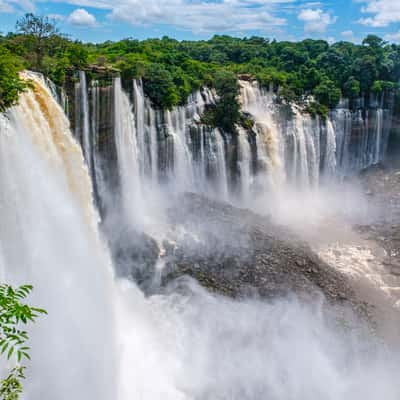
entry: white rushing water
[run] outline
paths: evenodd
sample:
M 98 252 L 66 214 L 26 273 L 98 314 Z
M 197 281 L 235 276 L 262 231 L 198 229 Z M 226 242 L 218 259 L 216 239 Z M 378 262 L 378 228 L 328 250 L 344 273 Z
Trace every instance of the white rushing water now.
M 245 205 L 257 194 L 277 194 L 288 186 L 303 190 L 315 189 L 322 183 L 331 181 L 337 176 L 350 175 L 373 164 L 381 162 L 385 158 L 391 119 L 390 110 L 379 108 L 349 110 L 347 102 L 343 100 L 329 115 L 327 119 L 312 117 L 295 106 L 281 106 L 276 100 L 276 94 L 260 87 L 255 81 L 240 81 L 240 101 L 242 109 L 250 119 L 247 128 L 238 127 L 239 134 L 236 146 L 231 140 L 230 134 L 202 125 L 202 117 L 205 111 L 218 100 L 212 89 L 204 88 L 190 95 L 186 105 L 163 111 L 154 107 L 145 95 L 142 82 L 138 80 L 132 81 L 132 105 L 128 91 L 126 94 L 116 78 L 113 90 L 125 97 L 124 104 L 130 109 L 131 140 L 137 140 L 130 163 L 137 163 L 139 177 L 144 193 L 150 187 L 150 192 L 166 185 L 174 192 L 197 191 L 219 198 L 232 200 L 232 194 L 239 194 Z M 98 138 L 98 114 L 108 112 L 112 115 L 113 110 L 99 110 L 106 103 L 100 99 L 102 95 L 95 81 L 87 85 L 85 73 L 80 73 L 80 81 L 76 87 L 76 124 L 75 133 L 83 148 L 86 161 L 93 176 L 97 176 L 95 184 L 104 187 L 104 168 L 96 144 L 105 137 Z M 234 165 L 232 153 L 237 145 L 237 157 Z M 113 124 L 116 128 L 120 119 L 116 116 Z
M 77 125 L 79 128 L 77 135 L 82 144 L 82 148 L 84 152 L 84 156 L 87 164 L 91 171 L 91 159 L 92 149 L 90 137 L 90 124 L 89 120 L 90 118 L 89 107 L 88 88 L 86 78 L 86 74 L 82 71 L 80 71 L 79 76 L 79 81 L 76 88 L 76 96 L 81 100 L 78 102 L 79 106 L 76 112 L 79 123 Z
M 13 284 L 31 283 L 35 287 L 31 302 L 48 310 L 49 315 L 42 318 L 31 332 L 32 360 L 29 364 L 29 374 L 25 387 L 26 399 L 81 399 L 85 398 L 112 399 L 115 392 L 115 370 L 113 342 L 112 279 L 110 261 L 97 233 L 97 216 L 92 204 L 91 185 L 80 147 L 72 138 L 67 118 L 40 77 L 29 74 L 35 89 L 21 95 L 20 104 L 4 116 L 0 116 L 0 229 L 0 248 L 3 267 L 2 275 L 7 282 Z
M 50 315 L 41 318 L 31 332 L 32 361 L 29 365 L 24 398 L 31 400 L 73 399 L 120 400 L 253 400 L 257 399 L 288 400 L 309 399 L 398 400 L 400 392 L 397 382 L 398 360 L 394 354 L 377 346 L 360 332 L 343 329 L 339 324 L 333 324 L 319 303 L 306 305 L 294 299 L 265 302 L 253 300 L 235 301 L 207 293 L 192 282 L 187 281 L 183 292 L 172 291 L 147 297 L 133 282 L 115 281 L 110 266 L 110 258 L 97 229 L 97 216 L 93 205 L 92 186 L 81 148 L 72 137 L 66 117 L 41 78 L 30 74 L 35 89 L 23 94 L 19 105 L 0 117 L 0 260 L 2 278 L 13 284 L 32 283 L 35 287 L 32 303 L 47 309 Z M 124 207 L 135 209 L 139 168 L 136 160 L 140 159 L 137 125 L 128 98 L 116 80 L 114 89 L 116 140 L 119 172 L 126 185 Z M 223 137 L 204 132 L 204 150 L 218 167 L 225 151 Z M 217 179 L 225 179 L 225 171 Z
M 228 198 L 228 178 L 224 137 L 218 129 L 211 129 L 201 124 L 201 117 L 207 105 L 215 103 L 215 97 L 211 90 L 204 89 L 193 94 L 188 98 L 188 104 L 169 110 L 162 111 L 153 108 L 149 100 L 145 98 L 142 82 L 135 80 L 133 84 L 133 104 L 138 150 L 138 161 L 142 181 L 146 187 L 156 188 L 160 183 L 168 183 L 172 190 L 180 192 L 189 191 L 207 192 L 221 198 Z
M 121 193 L 123 212 L 126 218 L 128 218 L 130 224 L 139 224 L 139 219 L 142 214 L 142 186 L 139 165 L 139 157 L 136 130 L 135 119 L 128 96 L 122 91 L 121 78 L 115 78 L 114 87 L 114 131 L 118 161 L 119 173 L 121 185 Z

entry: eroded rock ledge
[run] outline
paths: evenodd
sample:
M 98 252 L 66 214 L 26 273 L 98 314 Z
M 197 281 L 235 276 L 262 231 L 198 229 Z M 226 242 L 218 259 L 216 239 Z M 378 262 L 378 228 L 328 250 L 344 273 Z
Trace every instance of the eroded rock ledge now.
M 174 242 L 165 243 L 165 266 L 162 279 L 163 285 L 184 274 L 189 275 L 210 290 L 233 297 L 240 297 L 252 295 L 270 298 L 289 295 L 295 293 L 301 296 L 314 296 L 322 293 L 330 302 L 351 303 L 359 307 L 355 299 L 354 293 L 346 277 L 322 261 L 307 245 L 285 228 L 275 225 L 266 217 L 194 194 L 186 194 L 177 202 L 178 206 L 169 209 L 169 218 L 172 224 L 180 227 L 180 231 L 187 232 Z

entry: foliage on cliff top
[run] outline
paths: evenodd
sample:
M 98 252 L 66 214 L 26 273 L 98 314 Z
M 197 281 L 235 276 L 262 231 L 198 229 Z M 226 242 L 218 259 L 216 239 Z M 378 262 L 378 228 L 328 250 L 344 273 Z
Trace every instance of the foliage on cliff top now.
M 17 102 L 19 93 L 25 88 L 25 84 L 21 79 L 20 81 L 18 73 L 22 68 L 22 62 L 6 48 L 0 45 L 0 113 Z
M 373 35 L 368 36 L 360 45 L 342 41 L 331 45 L 325 41 L 308 39 L 298 42 L 279 42 L 260 37 L 236 38 L 225 36 L 216 36 L 206 41 L 179 41 L 166 37 L 141 41 L 129 38 L 116 42 L 109 41 L 99 44 L 82 43 L 70 40 L 67 36 L 60 34 L 53 23 L 45 18 L 29 14 L 17 24 L 17 32 L 0 38 L 0 44 L 15 57 L 22 60 L 24 67 L 43 72 L 58 84 L 63 84 L 67 70 L 83 68 L 93 65 L 120 71 L 123 79 L 143 78 L 146 93 L 158 107 L 168 108 L 184 103 L 190 93 L 204 84 L 216 88 L 220 71 L 230 71 L 237 74 L 247 74 L 257 78 L 262 85 L 274 88 L 285 102 L 302 102 L 309 94 L 313 96 L 317 109 L 333 108 L 341 96 L 355 98 L 398 88 L 400 79 L 400 45 L 390 44 Z

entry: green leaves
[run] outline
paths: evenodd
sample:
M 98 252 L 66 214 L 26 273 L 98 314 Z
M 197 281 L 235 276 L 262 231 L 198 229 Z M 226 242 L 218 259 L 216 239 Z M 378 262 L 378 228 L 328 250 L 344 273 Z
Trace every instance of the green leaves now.
M 145 76 L 143 80 L 145 92 L 158 107 L 169 109 L 178 104 L 179 98 L 173 78 L 171 74 L 162 64 L 154 63 L 155 64 L 150 64 L 146 70 Z
M 262 86 L 273 89 L 284 103 L 298 102 L 308 106 L 311 94 L 317 100 L 310 108 L 315 113 L 326 112 L 326 108 L 334 107 L 340 91 L 349 98 L 390 91 L 400 97 L 398 83 L 400 79 L 400 45 L 387 43 L 375 35 L 368 35 L 361 45 L 341 41 L 330 46 L 326 41 L 307 39 L 300 42 L 277 41 L 259 37 L 235 38 L 224 35 L 215 36 L 208 41 L 178 41 L 167 37 L 140 41 L 129 38 L 116 42 L 109 41 L 98 44 L 82 43 L 73 41 L 59 33 L 53 21 L 43 17 L 27 14 L 18 23 L 17 29 L 19 33 L 0 37 L 0 112 L 18 101 L 18 95 L 27 85 L 18 78 L 18 71 L 26 67 L 42 72 L 60 86 L 64 83 L 68 70 L 84 69 L 91 63 L 111 71 L 119 71 L 124 82 L 128 84 L 132 79 L 143 78 L 145 92 L 155 105 L 161 108 L 170 108 L 186 102 L 187 95 L 203 86 L 209 86 L 219 90 L 221 84 L 217 76 L 228 71 L 236 74 L 245 74 L 257 79 Z M 227 129 L 231 129 L 237 114 L 233 97 L 226 95 L 218 110 L 211 110 L 224 120 L 221 124 Z M 228 110 L 223 104 L 234 107 L 226 119 L 224 113 Z M 224 86 L 221 91 L 228 94 L 230 89 Z
M 321 82 L 315 89 L 314 87 L 313 93 L 315 97 L 319 103 L 328 107 L 331 108 L 335 107 L 339 101 L 341 96 L 341 92 L 339 88 L 335 85 L 333 81 L 325 78 Z
M 19 366 L 12 369 L 6 378 L 1 381 L 0 386 L 0 398 L 3 400 L 18 400 L 20 394 L 22 394 L 23 389 L 22 385 L 21 380 L 25 379 L 24 371 L 26 367 Z
M 8 49 L 1 45 L 0 46 L 0 113 L 17 102 L 19 94 L 26 88 L 26 84 L 19 78 L 18 72 L 23 69 L 23 65 L 19 58 L 12 54 Z
M 23 302 L 33 290 L 33 285 L 25 285 L 15 288 L 9 285 L 3 284 L 0 287 L 0 354 L 9 360 L 15 355 L 18 365 L 11 371 L 7 378 L 2 381 L 0 385 L 0 398 L 3 400 L 17 400 L 22 391 L 22 385 L 20 380 L 24 378 L 24 367 L 19 365 L 23 359 L 30 359 L 29 350 L 31 349 L 25 344 L 28 340 L 28 335 L 26 331 L 22 329 L 22 326 L 35 322 L 40 315 L 47 314 L 45 310 L 35 307 L 31 307 Z

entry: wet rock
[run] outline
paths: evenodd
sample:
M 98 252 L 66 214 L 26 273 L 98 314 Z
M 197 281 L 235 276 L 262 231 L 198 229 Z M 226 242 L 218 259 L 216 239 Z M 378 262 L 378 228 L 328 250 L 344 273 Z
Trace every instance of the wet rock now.
M 354 294 L 346 277 L 322 261 L 307 245 L 285 228 L 273 224 L 269 218 L 263 217 L 247 210 L 236 208 L 228 204 L 217 202 L 196 194 L 186 194 L 178 202 L 179 206 L 169 209 L 169 223 L 179 225 L 195 236 L 196 240 L 187 238 L 177 242 L 174 252 L 170 256 L 162 278 L 162 284 L 166 285 L 184 275 L 189 275 L 209 290 L 233 297 L 245 297 L 250 294 L 268 298 L 296 293 L 303 297 L 319 296 L 321 291 L 330 302 L 354 301 Z
M 157 261 L 160 253 L 160 249 L 156 241 L 145 233 L 139 232 L 130 229 L 128 230 L 121 230 L 118 234 L 114 233 L 112 248 L 113 258 L 115 263 L 117 275 L 134 280 L 145 289 L 149 288 L 153 283 Z

